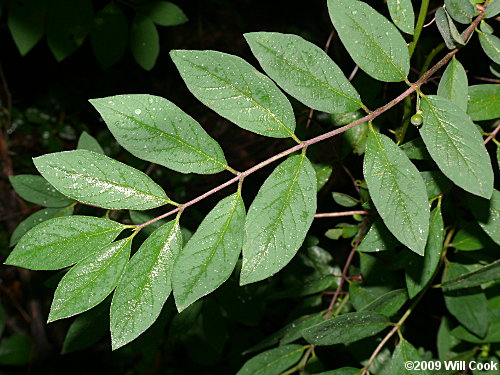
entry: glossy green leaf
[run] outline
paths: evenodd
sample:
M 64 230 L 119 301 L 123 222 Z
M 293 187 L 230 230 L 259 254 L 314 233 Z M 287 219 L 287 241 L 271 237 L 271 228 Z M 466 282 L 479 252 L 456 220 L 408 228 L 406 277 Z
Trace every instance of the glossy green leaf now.
M 159 36 L 155 25 L 150 18 L 137 14 L 132 22 L 130 36 L 130 47 L 135 60 L 144 70 L 151 70 L 154 66 L 159 55 L 160 49 Z
M 489 0 L 487 9 L 486 10 L 485 14 L 485 18 L 491 18 L 497 16 L 500 12 L 500 0 Z
M 187 22 L 188 19 L 180 7 L 168 1 L 153 1 L 140 6 L 139 11 L 143 13 L 149 17 L 155 24 L 162 26 L 173 26 L 182 24 Z
M 409 72 L 409 55 L 406 43 L 396 27 L 367 4 L 356 0 L 328 0 L 328 7 L 331 20 L 342 42 L 352 58 L 361 69 L 374 78 L 386 82 L 398 82 L 404 80 Z
M 156 321 L 172 289 L 171 284 L 171 277 L 174 263 L 182 247 L 182 237 L 179 226 L 178 221 L 174 220 L 165 224 L 153 232 L 143 243 L 127 264 L 113 297 L 110 312 L 110 325 L 113 351 L 135 339 Z
M 479 337 L 473 334 L 468 330 L 462 326 L 459 326 L 453 329 L 451 332 L 452 335 L 457 338 L 464 341 L 477 344 L 494 343 L 500 343 L 500 321 L 494 321 L 490 326 L 484 338 Z
M 266 136 L 279 138 L 292 137 L 295 129 L 295 118 L 291 105 L 286 97 L 269 78 L 258 72 L 255 68 L 239 57 L 215 51 L 175 50 L 170 52 L 171 57 L 188 88 L 197 99 L 220 115 L 244 129 Z
M 422 361 L 422 359 L 419 353 L 416 348 L 403 338 L 401 338 L 393 353 L 392 358 L 390 365 L 390 375 L 424 375 L 428 373 L 427 371 L 416 371 L 412 369 L 406 369 L 405 365 L 407 362 Z
M 487 308 L 487 300 L 480 287 L 474 287 L 460 290 L 444 291 L 444 300 L 449 312 L 464 326 L 469 330 L 478 336 L 484 337 L 488 331 L 489 321 L 489 316 Z M 443 282 L 459 278 L 462 275 L 468 273 L 468 269 L 463 265 L 456 263 L 449 263 L 449 264 L 443 276 Z
M 479 85 L 469 86 L 468 90 L 469 98 L 467 112 L 473 121 L 480 121 L 500 118 L 500 84 L 483 84 Z
M 451 181 L 444 176 L 440 171 L 435 170 L 433 171 L 428 171 L 420 172 L 426 188 L 428 198 L 432 199 L 436 197 L 442 193 L 447 191 L 451 189 L 452 185 Z
M 419 137 L 407 142 L 400 146 L 401 150 L 405 152 L 405 153 L 409 159 L 418 160 L 430 160 L 431 158 L 421 138 Z
M 463 24 L 467 24 L 471 23 L 472 18 L 477 14 L 475 6 L 472 5 L 470 0 L 445 0 L 446 9 L 452 18 L 456 21 Z
M 309 344 L 320 345 L 348 344 L 376 334 L 386 328 L 390 322 L 388 318 L 384 315 L 370 311 L 363 311 L 343 314 L 325 321 L 310 328 L 303 331 L 303 336 Z
M 118 283 L 129 258 L 131 250 L 131 242 L 132 236 L 109 244 L 95 251 L 78 263 L 69 271 L 65 275 L 60 282 L 55 292 L 48 319 L 49 322 L 75 315 L 90 309 L 102 302 L 115 288 Z
M 484 51 L 489 58 L 495 63 L 500 64 L 500 39 L 494 35 L 485 33 L 478 31 L 479 39 L 481 45 Z
M 465 44 L 452 19 L 444 8 L 439 8 L 435 13 L 435 19 L 436 25 L 448 49 L 452 49 L 460 47 Z
M 469 206 L 480 226 L 493 241 L 500 245 L 500 191 L 494 190 L 490 201 L 474 197 L 469 197 Z
M 387 5 L 389 9 L 390 15 L 392 20 L 397 27 L 405 33 L 413 35 L 414 31 L 415 17 L 413 8 L 411 0 L 388 0 Z
M 64 216 L 69 216 L 73 214 L 74 207 L 73 205 L 61 208 L 48 208 L 40 210 L 29 216 L 18 224 L 11 236 L 9 246 L 14 246 L 19 240 L 22 236 L 34 227 L 44 221 L 54 218 Z
M 495 281 L 500 279 L 500 259 L 475 271 L 467 273 L 461 275 L 457 278 L 444 282 L 442 285 L 443 290 L 447 291 L 450 290 L 454 290 L 472 287 L 481 285 L 491 281 Z
M 446 98 L 453 103 L 457 105 L 460 109 L 465 110 L 467 109 L 467 104 L 469 99 L 468 94 L 468 79 L 465 70 L 460 62 L 454 57 L 449 63 L 440 80 L 437 93 L 438 95 Z
M 73 321 L 69 327 L 62 347 L 61 354 L 66 354 L 87 348 L 97 343 L 109 330 L 109 303 L 103 302 L 94 308 L 80 315 Z
M 363 170 L 370 194 L 379 214 L 387 227 L 397 239 L 419 255 L 424 255 L 424 250 L 427 239 L 429 224 L 429 206 L 424 183 L 416 168 L 399 148 L 387 137 L 372 130 L 368 140 L 364 161 Z
M 47 32 L 47 42 L 50 49 L 57 61 L 62 61 L 78 49 L 84 42 L 93 25 L 94 19 L 94 11 L 92 3 L 87 0 L 74 0 L 70 1 L 64 0 L 50 0 L 48 10 L 46 34 Z
M 85 150 L 70 151 L 47 154 L 33 159 L 35 165 L 39 172 L 58 190 L 65 195 L 84 203 L 110 209 L 130 209 L 141 210 L 153 208 L 170 203 L 170 201 L 160 186 L 153 182 L 149 176 L 133 168 L 101 154 Z
M 339 205 L 345 207 L 353 207 L 359 204 L 360 202 L 356 199 L 346 194 L 337 192 L 332 192 L 332 196 L 335 202 Z
M 249 209 L 245 226 L 245 238 L 243 246 L 243 261 L 240 284 L 243 285 L 262 280 L 274 274 L 283 268 L 294 256 L 301 245 L 312 222 L 316 209 L 316 176 L 311 164 L 305 155 L 296 155 L 290 157 L 279 165 L 266 180 L 260 189 Z
M 370 303 L 364 306 L 360 311 L 371 311 L 382 314 L 389 317 L 397 313 L 399 310 L 405 303 L 409 299 L 405 289 L 396 289 L 391 291 L 380 296 Z
M 436 207 L 431 213 L 429 233 L 429 237 L 426 246 L 424 256 L 423 258 L 411 254 L 406 267 L 406 283 L 410 299 L 416 296 L 427 284 L 432 278 L 439 264 L 443 248 L 444 234 L 444 224 L 440 207 Z
M 293 342 L 302 338 L 302 334 L 303 330 L 320 323 L 326 318 L 320 314 L 313 314 L 297 319 L 291 323 L 284 327 L 283 334 L 282 338 L 279 341 L 280 345 L 285 345 Z
M 178 257 L 175 264 L 172 282 L 174 295 L 177 308 L 181 311 L 200 298 L 212 292 L 225 282 L 232 273 L 240 254 L 243 242 L 244 233 L 242 229 L 245 224 L 245 207 L 239 191 L 232 195 L 221 200 L 205 218 Z
M 69 216 L 67 217 L 59 217 L 42 222 L 26 233 L 20 240 L 5 262 L 7 264 L 35 270 L 56 270 L 72 265 L 86 257 L 97 249 L 111 242 L 125 227 L 121 224 L 111 220 L 87 216 Z
M 423 125 L 420 130 L 422 138 L 433 159 L 444 174 L 457 185 L 465 190 L 477 195 L 488 198 L 491 196 L 493 188 L 493 173 L 490 159 L 485 147 L 481 136 L 476 127 L 465 112 L 447 99 L 439 96 L 426 96 L 421 98 L 421 104 L 423 119 Z
M 246 362 L 236 375 L 277 375 L 288 369 L 299 361 L 305 349 L 305 347 L 301 345 L 287 345 L 281 347 L 275 348 L 259 354 Z
M 17 194 L 25 200 L 45 207 L 66 207 L 74 201 L 60 193 L 50 184 L 43 177 L 35 175 L 17 175 L 15 176 L 10 176 L 9 180 Z
M 319 191 L 323 188 L 330 178 L 332 174 L 333 169 L 331 165 L 323 164 L 319 164 L 313 163 L 313 167 L 316 173 L 317 181 L 317 191 Z
M 119 61 L 125 53 L 128 42 L 129 25 L 124 13 L 116 4 L 110 3 L 100 10 L 96 15 L 94 22 L 94 27 L 90 35 L 92 49 L 102 68 L 106 69 Z
M 480 226 L 477 222 L 470 222 L 460 229 L 453 238 L 452 246 L 457 250 L 466 251 L 473 251 L 482 249 L 493 243 Z
M 113 135 L 123 147 L 137 157 L 183 173 L 216 173 L 228 167 L 222 150 L 218 143 L 212 139 L 196 121 L 171 102 L 166 99 L 157 96 L 136 94 L 137 95 L 122 95 L 90 100 L 91 104 L 97 109 L 105 121 Z
M 360 108 L 362 104 L 359 95 L 340 69 L 322 49 L 296 35 L 266 32 L 245 33 L 245 39 L 264 70 L 273 80 L 289 94 L 309 107 L 318 110 L 330 113 L 341 113 L 350 112 Z
M 41 0 L 35 1 L 23 0 L 9 1 L 7 21 L 7 26 L 18 49 L 20 54 L 24 56 L 40 41 L 44 34 L 47 8 L 47 1 Z
M 363 239 L 360 244 L 357 248 L 358 251 L 367 252 L 377 252 L 386 250 L 390 250 L 396 247 L 399 243 L 398 241 L 386 227 L 382 220 L 377 219 L 371 226 Z
M 101 154 L 105 155 L 104 151 L 96 139 L 85 131 L 83 131 L 78 140 L 77 149 L 84 150 L 92 151 Z

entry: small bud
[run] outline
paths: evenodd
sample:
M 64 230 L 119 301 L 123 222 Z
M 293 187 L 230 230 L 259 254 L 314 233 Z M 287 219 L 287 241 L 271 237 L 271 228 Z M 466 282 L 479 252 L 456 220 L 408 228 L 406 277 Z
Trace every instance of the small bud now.
M 422 124 L 423 120 L 423 118 L 421 114 L 419 113 L 417 113 L 413 115 L 410 120 L 412 124 L 412 125 L 419 126 Z

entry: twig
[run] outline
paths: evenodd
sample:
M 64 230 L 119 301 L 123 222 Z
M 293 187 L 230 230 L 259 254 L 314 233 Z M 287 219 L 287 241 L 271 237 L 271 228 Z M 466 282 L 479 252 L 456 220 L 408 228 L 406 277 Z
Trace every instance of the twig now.
M 316 218 L 321 218 L 340 217 L 356 215 L 365 215 L 369 214 L 369 212 L 364 210 L 355 210 L 351 211 L 338 212 L 322 213 L 318 213 L 313 216 Z
M 500 130 L 500 124 L 499 124 L 488 137 L 484 140 L 484 144 L 486 144 L 494 138 Z
M 491 82 L 496 84 L 500 84 L 500 79 L 489 78 L 487 77 L 473 76 L 475 79 L 487 82 Z
M 356 65 L 350 75 L 348 79 L 350 81 L 352 81 L 357 73 L 359 69 L 359 67 L 360 66 Z

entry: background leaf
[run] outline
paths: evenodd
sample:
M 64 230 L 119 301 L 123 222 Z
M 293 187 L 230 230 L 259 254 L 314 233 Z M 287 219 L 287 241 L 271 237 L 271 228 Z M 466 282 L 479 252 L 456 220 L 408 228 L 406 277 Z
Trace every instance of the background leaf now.
M 483 84 L 479 85 L 469 86 L 468 91 L 469 95 L 467 112 L 473 121 L 480 121 L 500 118 L 500 84 Z
M 468 94 L 468 79 L 465 70 L 460 62 L 454 56 L 448 65 L 440 80 L 437 93 L 438 95 L 446 98 L 451 102 L 457 105 L 460 109 L 465 110 L 467 109 L 467 104 L 469 99 Z
M 105 121 L 113 135 L 123 147 L 137 157 L 183 173 L 216 173 L 228 167 L 222 150 L 218 143 L 212 139 L 196 121 L 168 100 L 157 96 L 136 94 L 138 95 L 122 95 L 90 100 L 91 104 L 97 109 Z
M 177 307 L 180 312 L 200 298 L 210 293 L 219 287 L 232 273 L 240 254 L 243 242 L 244 233 L 242 229 L 245 224 L 245 207 L 239 191 L 232 195 L 221 200 L 207 215 L 176 260 L 173 272 L 173 291 Z
M 328 8 L 332 22 L 343 44 L 357 65 L 368 74 L 374 78 L 386 82 L 398 82 L 404 80 L 409 72 L 409 55 L 406 43 L 394 25 L 367 4 L 356 0 L 328 0 Z
M 151 19 L 148 17 L 136 15 L 131 26 L 130 43 L 131 50 L 136 62 L 145 70 L 151 70 L 154 66 L 158 57 L 160 50 L 159 36 L 156 27 Z
M 19 241 L 17 245 L 6 260 L 6 264 L 37 270 L 57 270 L 71 265 L 86 257 L 97 249 L 111 242 L 125 227 L 121 224 L 111 220 L 87 216 L 71 216 L 67 217 L 60 217 L 44 221 L 26 233 Z
M 10 176 L 9 180 L 17 194 L 27 201 L 33 203 L 46 207 L 56 207 L 58 208 L 67 206 L 74 201 L 60 193 L 50 184 L 43 177 L 35 175 L 17 175 L 15 176 Z
M 364 338 L 372 336 L 386 328 L 389 324 L 389 319 L 384 315 L 370 311 L 363 311 L 343 314 L 325 321 L 309 328 L 303 331 L 303 335 L 307 342 L 316 345 L 332 345 L 341 343 L 346 344 L 354 342 Z
M 413 8 L 411 0 L 388 0 L 387 3 L 389 10 L 391 18 L 394 23 L 399 29 L 408 34 L 413 35 L 414 31 L 415 17 Z
M 104 151 L 96 139 L 89 134 L 87 132 L 83 131 L 78 140 L 77 149 L 84 150 L 92 151 L 101 154 L 105 155 Z
M 496 190 L 493 190 L 493 194 L 490 201 L 483 199 L 470 196 L 469 199 L 469 206 L 476 219 L 481 227 L 493 241 L 500 245 L 500 191 Z
M 455 279 L 449 280 L 443 283 L 442 286 L 443 290 L 453 290 L 472 287 L 481 285 L 491 281 L 500 280 L 500 260 L 498 260 L 481 268 L 475 271 L 464 274 L 459 277 Z
M 295 155 L 280 164 L 266 180 L 260 189 L 249 209 L 245 226 L 245 238 L 243 246 L 243 261 L 240 284 L 243 285 L 262 280 L 281 270 L 293 257 L 302 243 L 311 224 L 316 210 L 316 176 L 311 164 L 305 155 Z
M 23 0 L 9 1 L 7 25 L 20 54 L 24 56 L 40 41 L 44 34 L 47 9 L 47 1 L 41 0 L 35 1 Z
M 110 322 L 112 345 L 113 351 L 135 339 L 154 323 L 158 317 L 172 289 L 171 278 L 174 263 L 182 247 L 182 237 L 177 219 L 163 225 L 152 233 L 144 242 L 128 263 L 113 296 L 110 313 Z
M 494 35 L 485 33 L 478 30 L 479 40 L 481 45 L 484 51 L 489 58 L 496 63 L 500 65 L 500 39 Z
M 376 219 L 373 223 L 365 236 L 357 248 L 358 251 L 367 252 L 377 252 L 381 251 L 390 250 L 396 247 L 400 243 L 392 234 L 387 228 L 381 219 Z
M 281 373 L 299 361 L 305 349 L 305 347 L 301 345 L 286 345 L 263 352 L 247 361 L 237 373 L 237 375 L 276 375 Z
M 424 255 L 424 250 L 427 239 L 429 224 L 429 207 L 424 183 L 416 168 L 399 148 L 387 137 L 372 130 L 368 139 L 363 168 L 363 172 L 367 183 L 371 198 L 376 206 L 377 210 L 387 227 L 397 239 L 419 255 Z
M 33 159 L 35 165 L 38 170 L 54 187 L 65 195 L 84 203 L 110 209 L 133 209 L 138 210 L 154 208 L 171 202 L 160 186 L 153 182 L 146 174 L 106 156 L 85 150 L 70 151 L 48 154 Z
M 424 257 L 418 257 L 411 253 L 406 268 L 406 283 L 410 299 L 414 298 L 427 284 L 432 278 L 439 264 L 443 248 L 444 234 L 444 224 L 440 207 L 436 207 L 431 213 L 430 218 L 430 226 L 428 239 L 425 250 Z
M 446 9 L 452 18 L 456 21 L 463 24 L 469 24 L 474 16 L 477 14 L 476 8 L 472 5 L 470 0 L 445 0 Z
M 423 118 L 423 125 L 419 131 L 430 154 L 442 172 L 457 185 L 465 190 L 477 195 L 488 198 L 491 196 L 493 187 L 493 173 L 489 156 L 483 144 L 482 138 L 474 125 L 466 113 L 448 100 L 439 96 L 426 96 L 421 99 L 421 106 Z
M 245 39 L 264 70 L 273 80 L 289 94 L 309 107 L 329 113 L 342 113 L 354 111 L 361 107 L 362 103 L 358 93 L 346 78 L 340 69 L 322 49 L 296 35 L 264 32 L 245 33 Z
M 405 363 L 409 361 L 422 361 L 422 359 L 418 352 L 416 348 L 403 338 L 402 337 L 400 341 L 397 345 L 393 353 L 390 368 L 390 375 L 425 375 L 425 372 L 420 371 L 408 370 L 405 367 Z
M 140 12 L 145 14 L 148 17 L 156 24 L 162 26 L 173 26 L 182 24 L 187 22 L 189 20 L 184 13 L 181 8 L 171 2 L 167 1 L 153 1 L 142 5 L 139 8 Z
M 274 84 L 270 79 L 258 72 L 255 68 L 239 57 L 215 51 L 201 51 L 175 50 L 170 52 L 172 58 L 189 90 L 197 99 L 220 115 L 244 129 L 263 135 L 271 137 L 283 138 L 292 136 L 295 128 L 295 120 L 292 108 L 286 97 Z
M 55 292 L 48 320 L 50 322 L 75 315 L 90 309 L 102 302 L 113 290 L 116 287 L 129 258 L 131 249 L 131 237 L 111 243 L 97 250 L 81 261 L 70 270 L 65 275 L 60 282 Z

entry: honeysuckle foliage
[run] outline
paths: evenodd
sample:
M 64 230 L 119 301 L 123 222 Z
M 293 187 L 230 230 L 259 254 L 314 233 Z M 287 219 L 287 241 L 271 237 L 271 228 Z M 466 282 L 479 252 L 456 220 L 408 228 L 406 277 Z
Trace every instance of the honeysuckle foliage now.
M 265 74 L 240 57 L 216 51 L 176 50 L 169 53 L 188 89 L 202 104 L 246 131 L 273 138 L 287 138 L 293 147 L 244 172 L 235 171 L 218 142 L 193 118 L 166 98 L 142 94 L 128 94 L 90 100 L 120 145 L 136 157 L 182 173 L 213 174 L 221 172 L 235 175 L 212 191 L 184 204 L 176 202 L 148 175 L 105 155 L 100 145 L 87 133 L 82 134 L 76 150 L 47 154 L 32 159 L 40 175 L 12 176 L 11 183 L 22 199 L 47 207 L 21 223 L 10 243 L 15 246 L 5 264 L 36 270 L 68 269 L 56 289 L 48 321 L 53 321 L 83 313 L 111 298 L 110 321 L 112 348 L 117 349 L 137 338 L 157 320 L 168 298 L 173 299 L 178 310 L 196 316 L 200 303 L 236 273 L 241 286 L 266 280 L 284 269 L 301 249 L 312 249 L 305 240 L 317 210 L 317 196 L 333 169 L 310 161 L 310 146 L 343 132 L 356 154 L 363 155 L 363 181 L 356 182 L 359 197 L 333 191 L 334 202 L 350 209 L 359 205 L 366 211 L 353 211 L 355 224 L 341 223 L 326 234 L 330 238 L 353 238 L 354 250 L 359 256 L 359 269 L 347 266 L 347 272 L 359 272 L 364 278 L 350 281 L 348 296 L 338 298 L 342 285 L 334 268 L 324 265 L 319 278 L 278 294 L 274 298 L 318 295 L 330 288 L 338 288 L 331 307 L 297 319 L 247 353 L 265 350 L 248 361 L 237 374 L 278 374 L 303 369 L 315 347 L 354 343 L 362 339 L 371 340 L 394 324 L 399 329 L 420 299 L 442 272 L 441 292 L 455 329 L 443 324 L 440 335 L 452 335 L 465 344 L 499 342 L 493 331 L 500 323 L 500 305 L 488 289 L 498 290 L 499 264 L 492 256 L 500 244 L 500 192 L 494 189 L 494 169 L 498 172 L 482 134 L 498 123 L 500 84 L 469 85 L 466 71 L 453 51 L 436 66 L 445 68 L 437 90 L 422 86 L 428 77 L 414 84 L 410 83 L 410 59 L 422 29 L 422 19 L 416 20 L 411 0 L 386 2 L 391 21 L 361 0 L 327 0 L 328 9 L 335 32 L 356 65 L 374 80 L 397 85 L 404 81 L 411 87 L 387 106 L 372 112 L 363 102 L 363 97 L 326 52 L 298 35 L 269 32 L 249 32 L 244 38 Z M 451 0 L 435 16 L 447 47 L 464 46 L 475 29 L 498 14 L 498 0 L 485 3 Z M 298 138 L 295 113 L 287 94 L 312 109 L 330 114 L 339 125 L 351 125 L 305 141 Z M 214 205 L 191 237 L 181 228 L 184 213 L 192 205 L 234 183 L 238 188 Z M 408 97 L 413 104 L 405 109 L 419 127 L 405 140 L 410 116 L 403 118 L 401 128 L 394 131 L 371 121 Z M 422 353 L 402 337 L 389 359 L 389 373 L 398 375 L 406 358 L 420 359 Z M 131 222 L 72 214 L 74 205 L 83 204 L 111 210 L 130 210 Z M 253 172 L 279 160 L 253 199 L 244 201 L 245 182 Z M 487 58 L 498 64 L 498 38 L 485 26 L 476 33 Z M 346 366 L 324 374 L 357 374 L 363 370 Z M 472 25 L 467 34 L 457 35 L 455 22 Z M 160 207 L 166 213 L 156 217 L 142 211 Z M 466 213 L 452 210 L 457 199 L 466 205 Z M 486 248 L 484 256 L 468 257 L 469 252 Z M 362 364 L 374 374 L 384 374 L 370 367 L 374 358 Z M 402 270 L 405 276 L 399 279 L 386 270 Z M 137 27 L 148 27 L 143 19 Z

